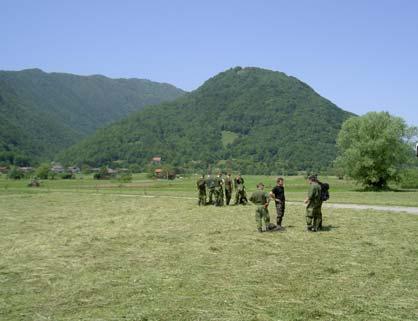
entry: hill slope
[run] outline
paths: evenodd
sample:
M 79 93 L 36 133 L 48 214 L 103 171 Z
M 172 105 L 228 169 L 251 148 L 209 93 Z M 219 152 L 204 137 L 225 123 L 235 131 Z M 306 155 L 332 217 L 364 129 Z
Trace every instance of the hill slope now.
M 0 161 L 17 159 L 21 158 L 32 159 L 50 158 L 58 151 L 75 143 L 83 137 L 94 132 L 98 128 L 124 117 L 130 113 L 139 110 L 145 106 L 175 99 L 185 93 L 181 90 L 171 85 L 136 79 L 112 79 L 102 76 L 81 76 L 59 73 L 46 73 L 38 69 L 30 69 L 17 72 L 0 71 Z
M 129 163 L 147 164 L 152 156 L 159 155 L 167 163 L 177 166 L 191 165 L 203 169 L 207 168 L 208 164 L 253 173 L 267 173 L 285 169 L 316 169 L 328 166 L 336 156 L 335 140 L 343 121 L 353 114 L 344 111 L 320 96 L 304 83 L 283 73 L 256 68 L 244 68 L 237 67 L 221 73 L 205 82 L 200 88 L 172 102 L 146 109 L 132 115 L 128 118 L 99 131 L 79 144 L 66 151 L 60 158 L 68 162 L 86 162 L 97 165 L 117 160 L 125 160 Z M 224 160 L 235 160 L 230 162 Z

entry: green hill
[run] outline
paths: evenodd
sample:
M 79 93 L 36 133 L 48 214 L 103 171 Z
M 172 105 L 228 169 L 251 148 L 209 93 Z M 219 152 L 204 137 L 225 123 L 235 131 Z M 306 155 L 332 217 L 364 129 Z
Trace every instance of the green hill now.
M 52 158 L 59 151 L 77 142 L 82 138 L 92 133 L 98 128 L 120 119 L 132 112 L 137 111 L 147 105 L 158 104 L 164 101 L 174 100 L 185 93 L 172 85 L 137 79 L 112 79 L 102 76 L 82 76 L 60 73 L 46 73 L 38 69 L 30 69 L 21 71 L 0 71 L 0 161 L 17 162 Z
M 335 159 L 336 153 L 335 141 L 342 122 L 352 115 L 320 96 L 306 84 L 283 73 L 256 68 L 243 68 L 237 67 L 221 73 L 205 82 L 200 88 L 174 101 L 140 111 L 119 122 L 97 131 L 94 135 L 65 151 L 60 158 L 65 161 L 98 165 L 120 160 L 145 166 L 154 155 L 162 156 L 163 162 L 176 166 L 190 166 L 204 170 L 210 165 L 250 173 L 265 173 L 276 172 L 280 170 L 317 169 L 326 167 Z

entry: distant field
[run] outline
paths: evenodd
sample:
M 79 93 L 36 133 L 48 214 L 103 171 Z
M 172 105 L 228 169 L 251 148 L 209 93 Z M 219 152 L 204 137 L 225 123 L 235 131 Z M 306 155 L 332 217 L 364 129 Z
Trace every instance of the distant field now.
M 173 181 L 148 179 L 145 174 L 135 174 L 132 182 L 128 183 L 120 182 L 116 180 L 101 181 L 93 180 L 91 175 L 80 175 L 76 180 L 52 180 L 42 181 L 42 188 L 30 188 L 26 187 L 28 180 L 16 181 L 8 180 L 3 177 L 0 180 L 0 193 L 33 193 L 57 191 L 68 191 L 84 193 L 115 193 L 151 195 L 183 196 L 190 197 L 196 197 L 195 183 L 198 176 L 191 176 L 178 179 Z M 330 192 L 331 196 L 329 202 L 340 203 L 372 204 L 381 205 L 412 206 L 418 207 L 418 190 L 414 189 L 408 190 L 397 189 L 397 187 L 393 185 L 394 191 L 376 192 L 363 192 L 352 180 L 339 180 L 335 177 L 321 177 L 322 180 L 328 182 L 331 187 Z M 288 201 L 302 201 L 306 196 L 308 186 L 304 177 L 285 177 L 286 194 Z M 258 182 L 263 181 L 269 191 L 274 185 L 276 177 L 270 176 L 244 176 L 248 192 L 254 191 Z
M 233 321 L 254 320 L 266 321 L 344 320 L 395 320 L 410 321 L 418 319 L 417 289 L 418 285 L 418 216 L 367 211 L 325 210 L 325 232 L 306 233 L 303 206 L 289 205 L 285 217 L 286 233 L 256 233 L 253 206 L 197 207 L 194 199 L 177 199 L 169 197 L 146 197 L 158 187 L 131 188 L 121 187 L 124 195 L 117 195 L 120 187 L 108 188 L 113 182 L 101 182 L 97 192 L 90 188 L 94 181 L 81 180 L 72 182 L 55 181 L 36 191 L 11 184 L 5 189 L 3 180 L 0 195 L 0 320 L 15 321 L 131 320 L 166 321 L 223 320 Z M 188 182 L 183 185 L 156 183 L 162 185 L 166 194 L 173 186 L 193 195 Z M 249 177 L 249 187 L 258 179 Z M 270 212 L 273 220 L 273 209 L 271 204 Z

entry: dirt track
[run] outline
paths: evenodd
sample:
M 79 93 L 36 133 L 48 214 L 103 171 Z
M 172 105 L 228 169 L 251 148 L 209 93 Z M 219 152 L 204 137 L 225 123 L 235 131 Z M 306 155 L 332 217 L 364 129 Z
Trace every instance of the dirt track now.
M 366 210 L 385 211 L 390 212 L 405 213 L 414 215 L 418 215 L 418 207 L 388 206 L 390 205 L 374 205 L 360 204 L 328 203 L 328 202 L 323 204 L 323 208 L 345 209 L 362 210 Z M 92 193 L 92 195 L 116 195 L 124 197 L 131 197 L 154 198 L 160 198 L 160 197 L 176 199 L 181 199 L 198 200 L 194 197 L 180 196 L 156 195 L 147 195 L 129 194 L 97 193 Z M 302 202 L 295 202 L 287 201 L 286 204 L 303 206 L 305 204 Z M 6 198 L 10 196 L 5 195 Z M 62 193 L 63 191 L 59 192 Z
M 395 206 L 377 205 L 355 204 L 330 203 L 324 203 L 323 206 L 325 208 L 346 209 L 363 210 L 371 210 L 382 211 L 409 213 L 408 214 L 418 215 L 418 207 L 411 207 Z M 304 204 L 301 202 L 287 202 L 290 204 L 299 205 Z
M 345 209 L 364 210 L 387 211 L 390 212 L 406 213 L 414 215 L 418 215 L 418 207 L 389 206 L 383 205 L 378 205 L 356 204 L 329 203 L 324 203 L 322 207 L 326 208 Z M 180 199 L 195 199 L 197 198 L 182 196 L 163 196 L 145 195 L 141 195 L 117 194 L 123 196 L 132 196 L 147 197 L 151 198 L 156 197 L 162 197 Z M 291 202 L 289 201 L 285 204 L 298 205 L 304 205 L 303 202 Z

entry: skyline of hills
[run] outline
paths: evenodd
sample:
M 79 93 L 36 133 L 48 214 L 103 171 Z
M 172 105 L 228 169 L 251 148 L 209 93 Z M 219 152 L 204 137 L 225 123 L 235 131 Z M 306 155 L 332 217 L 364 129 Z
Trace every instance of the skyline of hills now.
M 283 73 L 254 67 L 243 68 L 235 67 L 212 77 L 196 90 L 174 101 L 147 108 L 100 130 L 62 153 L 60 159 L 67 162 L 86 163 L 97 165 L 109 164 L 115 161 L 122 161 L 128 164 L 136 163 L 145 166 L 149 159 L 156 155 L 162 156 L 166 163 L 175 166 L 189 166 L 204 170 L 209 164 L 220 167 L 228 166 L 233 170 L 260 172 L 266 173 L 278 168 L 293 170 L 312 168 L 326 168 L 335 158 L 336 152 L 335 141 L 342 122 L 353 114 L 342 110 L 328 100 L 320 96 L 310 87 L 296 78 Z
M 166 83 L 159 83 L 142 79 L 113 79 L 99 75 L 85 76 L 63 73 L 46 73 L 39 69 L 27 69 L 20 71 L 0 71 L 0 161 L 13 162 L 17 161 L 30 162 L 51 159 L 59 151 L 75 143 L 98 128 L 124 117 L 130 113 L 139 110 L 147 105 L 151 105 L 174 99 L 184 94 L 184 91 Z

